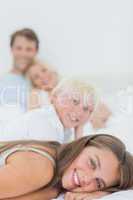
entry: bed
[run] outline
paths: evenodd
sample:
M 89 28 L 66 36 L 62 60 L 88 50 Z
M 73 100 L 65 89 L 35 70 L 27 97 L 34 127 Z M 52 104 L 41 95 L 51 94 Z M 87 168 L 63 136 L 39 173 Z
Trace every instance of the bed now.
M 98 131 L 97 134 L 102 133 L 111 133 L 116 136 L 121 138 L 126 145 L 129 151 L 133 153 L 133 147 L 132 143 L 133 139 L 133 93 L 133 87 L 131 86 L 115 94 L 106 94 L 105 97 L 107 103 L 114 112 L 114 116 L 109 120 L 107 125 L 108 127 L 104 129 Z M 21 110 L 17 107 L 9 108 L 2 108 L 4 107 L 0 108 L 0 123 L 4 123 L 4 124 L 14 118 L 14 119 L 23 114 Z M 133 190 L 129 190 L 127 191 L 123 191 L 112 194 L 105 197 L 101 198 L 101 200 L 132 200 L 133 198 Z M 64 195 L 62 194 L 55 200 L 64 200 Z M 90 134 L 92 130 L 88 128 L 87 134 Z M 118 103 L 119 107 L 115 105 L 117 105 Z

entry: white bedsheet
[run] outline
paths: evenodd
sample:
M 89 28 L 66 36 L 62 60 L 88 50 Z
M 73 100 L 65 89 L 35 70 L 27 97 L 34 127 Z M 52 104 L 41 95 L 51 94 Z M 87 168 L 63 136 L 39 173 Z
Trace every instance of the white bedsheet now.
M 127 191 L 123 191 L 111 194 L 111 195 L 106 196 L 100 199 L 103 200 L 133 200 L 133 190 L 129 190 Z
M 100 198 L 100 200 L 133 200 L 133 190 L 129 190 L 127 191 L 123 191 L 111 194 L 112 195 L 108 195 L 104 197 Z M 64 200 L 64 195 L 60 195 L 58 198 L 52 200 Z

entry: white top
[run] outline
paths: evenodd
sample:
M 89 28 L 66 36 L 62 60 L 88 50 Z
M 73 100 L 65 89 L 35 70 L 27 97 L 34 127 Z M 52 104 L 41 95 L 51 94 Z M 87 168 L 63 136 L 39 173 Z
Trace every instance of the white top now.
M 39 149 L 36 147 L 25 146 L 27 145 L 17 144 L 19 145 L 15 145 L 15 146 L 4 151 L 0 154 L 0 167 L 4 165 L 6 165 L 7 158 L 12 154 L 19 151 L 30 151 L 35 152 L 43 156 L 48 158 L 52 163 L 55 168 L 56 164 L 54 159 L 49 153 L 44 150 Z
M 64 128 L 53 106 L 54 105 L 50 105 L 42 108 L 30 111 L 29 112 L 24 114 L 17 119 L 10 122 L 3 128 L 3 132 L 1 129 L 0 140 L 0 141 L 4 141 L 21 140 L 26 140 L 30 139 L 35 140 L 42 140 L 57 141 L 61 143 L 65 142 L 64 141 L 64 132 L 65 134 Z

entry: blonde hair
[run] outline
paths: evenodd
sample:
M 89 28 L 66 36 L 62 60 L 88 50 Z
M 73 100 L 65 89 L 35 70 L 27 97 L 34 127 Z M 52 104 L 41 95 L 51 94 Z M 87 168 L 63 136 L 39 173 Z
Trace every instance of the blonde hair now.
M 39 60 L 36 59 L 33 64 L 30 68 L 32 68 L 32 67 L 37 65 L 43 68 L 51 71 L 52 72 L 58 73 L 57 69 L 55 69 L 55 67 L 45 62 L 43 62 Z
M 27 78 L 30 79 L 30 69 L 31 71 L 32 67 L 39 66 L 51 72 L 52 73 L 54 73 L 58 82 L 59 82 L 61 77 L 60 76 L 58 72 L 55 68 L 56 67 L 54 67 L 51 65 L 50 65 L 47 63 L 46 62 L 44 63 L 39 60 L 34 60 L 33 64 L 32 64 L 27 72 Z M 34 85 L 33 82 L 32 84 Z M 32 83 L 32 80 L 31 81 Z
M 71 77 L 73 78 L 64 79 L 61 81 L 59 83 L 53 90 L 51 94 L 52 96 L 57 95 L 61 92 L 65 90 L 63 89 L 68 89 L 68 91 L 71 91 L 71 89 L 75 91 L 76 92 L 80 93 L 80 96 L 81 94 L 86 102 L 87 98 L 91 96 L 93 99 L 94 109 L 96 109 L 96 105 L 97 107 L 99 101 L 99 97 L 98 92 L 97 92 L 95 87 L 94 87 L 90 84 L 89 84 L 87 80 L 84 80 L 84 79 L 80 77 L 81 78 L 75 77 Z

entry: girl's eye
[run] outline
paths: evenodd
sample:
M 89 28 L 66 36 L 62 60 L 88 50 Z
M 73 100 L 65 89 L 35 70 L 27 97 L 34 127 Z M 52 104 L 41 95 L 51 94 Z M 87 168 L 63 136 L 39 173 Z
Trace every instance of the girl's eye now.
M 87 106 L 84 106 L 83 109 L 86 113 L 89 109 Z
M 101 184 L 99 178 L 96 178 L 96 184 L 98 189 L 101 189 Z
M 97 167 L 96 162 L 92 159 L 90 159 L 91 166 L 94 171 Z
M 46 72 L 47 71 L 44 67 L 42 70 L 42 72 Z
M 40 77 L 37 75 L 35 75 L 34 78 L 36 80 Z

